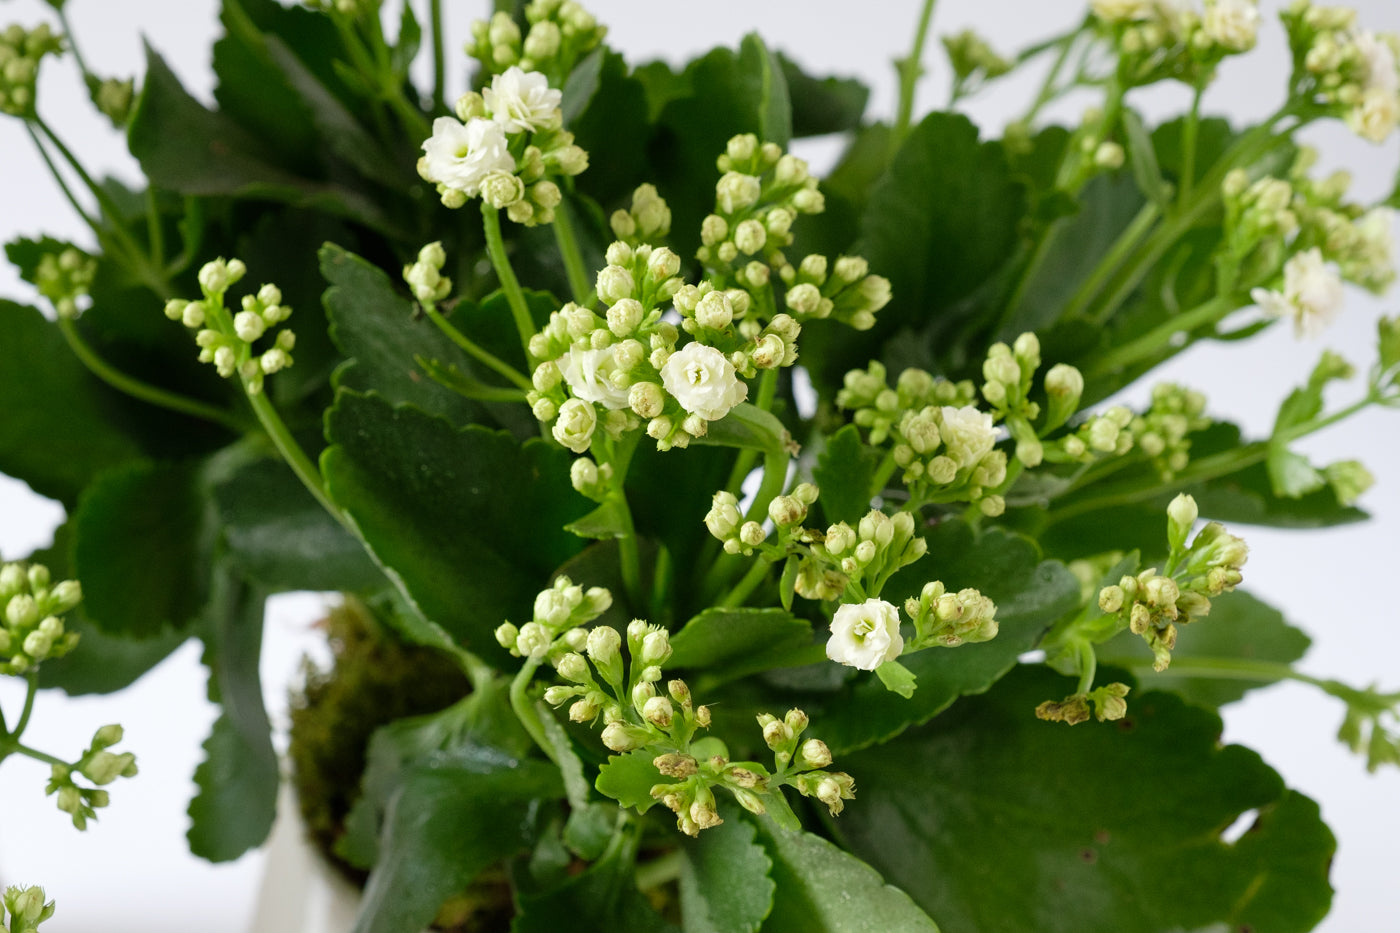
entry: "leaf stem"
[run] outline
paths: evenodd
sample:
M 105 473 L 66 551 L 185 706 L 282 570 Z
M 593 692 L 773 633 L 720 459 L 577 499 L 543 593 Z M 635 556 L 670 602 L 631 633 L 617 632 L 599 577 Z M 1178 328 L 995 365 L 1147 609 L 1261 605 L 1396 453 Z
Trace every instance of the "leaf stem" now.
M 585 308 L 591 306 L 594 298 L 593 292 L 572 225 L 572 212 L 566 199 L 556 209 L 553 227 L 556 240 L 565 268 L 574 301 Z
M 26 696 L 20 716 L 10 737 L 17 741 L 28 725 L 38 690 L 38 670 L 30 670 L 25 675 L 27 691 Z
M 445 107 L 445 41 L 443 23 L 442 0 L 430 0 L 430 18 L 433 47 L 433 99 L 434 107 Z
M 1160 216 L 1160 209 L 1156 202 L 1148 201 L 1119 235 L 1107 252 L 1067 303 L 1061 314 L 1062 318 L 1074 317 L 1084 311 L 1131 252 L 1140 242 Z
M 748 571 L 718 604 L 720 607 L 731 608 L 741 606 L 752 592 L 766 577 L 770 566 L 769 562 L 760 556 L 756 556 Z
M 520 722 L 535 743 L 553 763 L 559 764 L 557 754 L 545 733 L 537 711 L 527 694 L 528 688 L 535 672 L 539 667 L 543 659 L 533 658 L 526 658 L 522 667 L 512 681 L 509 692 L 510 704 Z
M 1193 188 L 1198 139 L 1200 106 L 1204 90 L 1204 82 L 1195 86 L 1191 106 L 1183 125 L 1181 144 L 1182 172 L 1179 182 L 1179 199 L 1183 202 L 1190 200 Z
M 891 136 L 892 153 L 901 145 L 908 132 L 912 117 L 915 89 L 922 72 L 921 64 L 925 43 L 937 0 L 924 0 L 910 56 L 895 63 L 900 79 L 899 101 L 895 124 Z
M 322 507 L 358 540 L 362 540 L 357 528 L 331 499 L 326 489 L 320 472 L 293 437 L 264 391 L 251 392 L 245 382 L 245 392 L 256 415 L 263 428 L 284 460 Z
M 1177 333 L 1189 333 L 1201 327 L 1217 322 L 1238 306 L 1232 295 L 1219 295 L 1189 310 L 1173 316 L 1152 330 L 1094 361 L 1087 369 L 1086 376 L 1101 376 L 1153 356 L 1159 349 L 1166 347 Z
M 523 292 L 510 264 L 503 240 L 498 210 L 482 200 L 481 209 L 488 256 L 496 272 L 502 290 L 506 295 L 527 360 L 532 359 L 529 350 L 530 339 L 536 332 Z
M 1337 686 L 1336 682 L 1310 676 L 1297 671 L 1285 664 L 1254 659 L 1199 657 L 1174 658 L 1167 672 L 1174 676 L 1207 679 L 1245 680 L 1272 683 L 1288 680 L 1308 684 L 1332 693 L 1331 687 Z M 1114 663 L 1131 668 L 1152 668 L 1153 660 L 1146 658 L 1115 659 Z
M 123 373 L 98 356 L 82 337 L 74 321 L 68 318 L 58 318 L 57 325 L 73 353 L 94 376 L 118 391 L 153 405 L 193 417 L 219 424 L 236 433 L 245 433 L 249 426 L 232 414 L 191 398 L 156 387 Z
M 448 339 L 472 357 L 505 378 L 527 393 L 533 389 L 532 382 L 512 366 L 489 352 L 463 334 L 438 312 L 433 303 L 422 303 L 422 307 L 426 315 Z
M 644 892 L 675 880 L 679 877 L 683 864 L 682 850 L 674 849 L 648 862 L 640 863 L 636 866 L 634 880 L 637 890 Z

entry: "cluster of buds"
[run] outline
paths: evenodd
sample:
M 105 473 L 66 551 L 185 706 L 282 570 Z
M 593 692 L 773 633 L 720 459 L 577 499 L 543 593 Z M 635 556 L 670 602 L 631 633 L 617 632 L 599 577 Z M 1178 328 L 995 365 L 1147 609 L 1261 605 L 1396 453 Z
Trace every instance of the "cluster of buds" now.
M 451 291 L 452 281 L 440 273 L 447 259 L 441 241 L 436 241 L 421 248 L 414 263 L 404 266 L 403 277 L 417 301 L 422 305 L 431 306 L 443 301 Z
M 670 232 L 672 217 L 669 207 L 652 184 L 642 184 L 634 191 L 629 209 L 619 209 L 610 216 L 610 228 L 617 239 L 634 248 L 644 244 L 656 245 L 665 239 Z
M 88 295 L 97 271 L 97 260 L 69 245 L 58 253 L 49 252 L 42 256 L 36 270 L 35 284 L 39 292 L 52 303 L 59 318 L 75 319 L 80 313 L 79 301 Z
M 247 392 L 254 396 L 262 391 L 265 377 L 292 366 L 296 335 L 289 329 L 275 329 L 291 316 L 292 308 L 282 304 L 281 290 L 274 284 L 263 284 L 256 293 L 243 296 L 239 311 L 233 315 L 225 305 L 225 297 L 230 287 L 246 275 L 246 265 L 236 258 L 226 261 L 221 258 L 205 264 L 200 270 L 198 278 L 204 298 L 194 301 L 171 299 L 164 308 L 166 317 L 196 331 L 196 342 L 200 349 L 199 360 L 214 365 L 220 376 L 228 378 L 238 373 Z M 252 345 L 271 336 L 271 345 L 256 351 Z
M 844 807 L 844 801 L 854 799 L 854 780 L 849 774 L 825 770 L 834 762 L 832 754 L 825 742 L 815 738 L 801 739 L 809 723 L 808 715 L 800 709 L 791 709 L 781 720 L 770 714 L 761 714 L 758 719 L 765 743 L 774 754 L 773 783 L 791 785 L 804 796 L 816 799 L 827 806 L 832 817 L 838 815 Z
M 843 378 L 843 388 L 837 392 L 836 402 L 839 407 L 853 412 L 853 421 L 867 432 L 871 444 L 882 444 L 909 411 L 942 406 L 961 407 L 974 404 L 977 390 L 971 380 L 953 382 L 930 374 L 919 368 L 905 369 L 898 378 L 894 390 L 888 386 L 886 366 L 873 359 L 865 370 L 850 370 Z
M 93 78 L 89 80 L 89 89 L 92 101 L 97 110 L 109 119 L 115 128 L 120 129 L 125 127 L 130 116 L 135 95 L 135 81 L 131 78 L 122 79 L 112 78 L 100 80 Z
M 1189 435 L 1208 427 L 1212 421 L 1204 414 L 1206 399 L 1202 394 L 1173 383 L 1159 383 L 1152 388 L 1152 405 L 1142 414 L 1134 417 L 1129 426 L 1135 445 L 1152 460 L 1155 469 L 1164 480 L 1169 480 L 1187 466 L 1191 444 Z
M 1345 7 L 1316 7 L 1308 0 L 1297 0 L 1282 14 L 1293 56 L 1295 76 L 1303 82 L 1298 91 L 1325 106 L 1334 114 L 1344 119 L 1354 132 L 1372 142 L 1383 142 L 1395 129 L 1400 116 L 1400 36 L 1378 34 L 1357 27 L 1355 11 Z
M 1340 170 L 1317 181 L 1307 174 L 1316 162 L 1316 150 L 1303 146 L 1293 165 L 1291 175 L 1294 191 L 1293 208 L 1299 219 L 1299 231 L 1293 245 L 1295 252 L 1317 246 L 1328 260 L 1336 263 L 1342 278 L 1378 294 L 1384 291 L 1395 278 L 1394 259 L 1395 246 L 1393 236 L 1394 212 L 1388 207 L 1367 208 L 1364 204 L 1344 200 L 1352 181 L 1350 173 Z
M 560 574 L 554 581 L 551 587 L 538 593 L 534 603 L 532 621 L 519 627 L 507 622 L 496 629 L 495 636 L 499 644 L 510 651 L 513 656 L 543 661 L 561 643 L 571 646 L 571 650 L 579 651 L 588 633 L 581 627 L 604 613 L 612 604 L 612 595 L 606 588 L 594 587 L 587 589 L 573 583 L 569 577 Z
M 528 30 L 523 29 L 507 12 L 496 12 L 490 19 L 473 22 L 466 52 L 481 63 L 485 76 L 499 74 L 512 67 L 544 73 L 553 83 L 562 86 L 577 62 L 600 44 L 608 30 L 575 0 L 533 0 L 523 9 Z
M 42 23 L 32 30 L 26 30 L 14 23 L 0 33 L 0 112 L 19 117 L 28 117 L 34 113 L 36 84 L 40 62 L 45 55 L 63 51 L 63 37 L 53 33 L 48 24 Z
M 765 555 L 770 560 L 780 559 L 787 554 L 790 548 L 811 543 L 817 537 L 802 527 L 810 508 L 817 500 L 819 493 L 818 488 L 809 483 L 799 483 L 789 494 L 775 496 L 768 506 L 768 516 L 777 531 L 778 543 L 764 546 L 768 533 L 760 521 L 744 520 L 738 508 L 738 499 L 733 493 L 721 490 L 715 494 L 704 521 L 711 534 L 722 543 L 726 553 L 750 555 L 755 548 L 763 546 Z
M 829 527 L 819 543 L 812 548 L 813 555 L 833 570 L 837 570 L 853 585 L 865 592 L 878 592 L 895 573 L 923 557 L 927 551 L 927 541 L 916 533 L 916 524 L 912 513 L 902 511 L 890 516 L 881 511 L 872 509 L 853 528 L 845 522 L 839 522 Z
M 550 86 L 546 75 L 512 66 L 492 80 L 482 93 L 468 92 L 456 101 L 456 117 L 439 117 L 433 123 L 432 134 L 423 144 L 424 155 L 417 164 L 421 178 L 434 184 L 444 205 L 457 209 L 479 195 L 488 206 L 504 210 L 512 221 L 529 226 L 551 223 L 563 195 L 553 177 L 578 175 L 588 167 L 587 153 L 574 143 L 573 134 L 562 128 L 562 92 Z
M 1244 169 L 1233 169 L 1222 183 L 1224 214 L 1224 235 L 1217 264 L 1233 271 L 1233 277 L 1247 284 L 1270 278 L 1280 266 L 1289 241 L 1298 232 L 1299 218 L 1294 208 L 1294 188 L 1288 181 L 1266 175 L 1252 182 Z M 1221 286 L 1228 288 L 1235 284 L 1226 280 Z
M 948 592 L 943 583 L 936 581 L 925 584 L 919 596 L 909 598 L 905 604 L 905 611 L 915 626 L 915 637 L 909 648 L 914 649 L 936 645 L 947 647 L 956 647 L 962 644 L 984 642 L 996 637 L 999 629 L 994 602 L 974 588 L 965 588 L 955 593 Z
M 739 134 L 728 141 L 725 153 L 718 157 L 717 166 L 722 175 L 716 185 L 715 211 L 702 220 L 701 245 L 696 257 L 709 269 L 722 274 L 736 272 L 751 260 L 771 269 L 786 264 L 780 250 L 792 243 L 791 227 L 799 214 L 814 214 L 824 211 L 824 198 L 805 161 L 784 151 L 775 142 L 760 143 L 754 134 Z M 767 280 L 769 272 L 752 269 L 743 273 L 746 280 Z
M 75 646 L 79 638 L 78 634 L 65 631 L 62 615 L 77 606 L 82 597 L 79 582 L 72 580 L 53 582 L 46 566 L 39 564 L 8 563 L 0 566 L 0 674 L 25 674 L 47 659 L 62 657 Z
M 1075 132 L 1072 144 L 1076 147 L 1081 158 L 1078 168 L 1079 176 L 1076 183 L 1099 171 L 1116 171 L 1126 163 L 1126 152 L 1121 143 L 1111 138 L 1117 127 L 1108 124 L 1104 111 L 1097 107 L 1090 107 L 1085 111 Z
M 1159 2 L 1155 0 L 1092 0 L 1091 7 L 1100 28 L 1113 43 L 1121 58 L 1120 71 L 1134 85 L 1143 85 L 1166 79 L 1178 80 L 1193 85 L 1209 80 L 1223 57 L 1248 51 L 1256 45 L 1260 16 L 1256 0 L 1206 0 L 1200 9 L 1181 2 Z
M 1134 575 L 1125 575 L 1117 584 L 1104 587 L 1099 594 L 1099 607 L 1105 614 L 1116 615 L 1133 633 L 1142 637 L 1154 653 L 1154 669 L 1161 671 L 1167 669 L 1177 637 L 1177 624 L 1183 625 L 1209 614 L 1212 599 L 1234 588 L 1242 580 L 1241 569 L 1247 559 L 1248 549 L 1243 540 L 1229 533 L 1218 522 L 1207 523 L 1188 546 L 1186 540 L 1198 516 L 1197 506 L 1192 496 L 1181 494 L 1168 506 L 1168 540 L 1170 548 L 1164 575 L 1153 567 Z
M 784 303 L 797 321 L 832 318 L 846 324 L 856 330 L 868 330 L 875 325 L 875 313 L 888 304 L 891 297 L 890 283 L 885 277 L 870 274 L 868 262 L 860 256 L 839 256 L 833 263 L 819 253 L 806 256 L 796 267 L 786 263 L 778 266 L 779 275 L 786 288 Z M 739 278 L 749 288 L 760 287 L 766 274 L 751 265 L 744 268 Z
M 45 794 L 57 796 L 57 806 L 60 811 L 70 814 L 74 827 L 81 831 L 86 829 L 87 821 L 96 817 L 95 811 L 109 805 L 109 793 L 102 788 L 121 777 L 130 778 L 138 773 L 134 755 L 128 752 L 116 753 L 108 750 L 123 739 L 123 728 L 119 725 L 113 724 L 98 728 L 88 748 L 77 762 L 70 764 L 53 763 Z M 94 787 L 85 787 L 75 783 L 75 774 L 93 783 Z
M 1027 332 L 1020 335 L 1011 346 L 998 342 L 990 347 L 983 368 L 982 395 L 993 408 L 997 420 L 1004 421 L 1015 444 L 1014 456 L 1027 467 L 1037 467 L 1045 458 L 1045 446 L 1041 438 L 1063 425 L 1078 409 L 1084 386 L 1083 376 L 1077 368 L 1067 364 L 1056 364 L 1045 375 L 1043 384 L 1048 403 L 1043 413 L 1045 417 L 1037 427 L 1031 423 L 1042 418 L 1041 404 L 1030 399 L 1035 374 L 1041 364 L 1040 343 L 1035 333 Z
M 7 933 L 38 933 L 40 924 L 52 917 L 55 911 L 55 903 L 51 901 L 45 902 L 45 893 L 42 887 L 34 886 L 25 887 L 15 886 L 8 886 L 0 900 L 0 931 Z
M 1044 452 L 1046 461 L 1091 463 L 1100 456 L 1123 456 L 1133 449 L 1133 435 L 1130 427 L 1135 417 L 1130 409 L 1121 405 L 1111 407 L 1102 412 L 1090 416 L 1077 426 L 1073 432 L 1045 445 Z
M 959 33 L 942 37 L 942 42 L 954 76 L 954 98 L 972 93 L 986 82 L 1008 73 L 1013 68 L 1013 62 L 996 53 L 982 37 L 970 29 L 966 29 Z
M 330 12 L 352 19 L 358 19 L 367 15 L 377 15 L 380 7 L 380 0 L 306 0 L 308 8 Z
M 1073 694 L 1059 701 L 1045 701 L 1036 707 L 1035 714 L 1040 720 L 1064 722 L 1073 726 L 1086 721 L 1093 715 L 1099 722 L 1123 719 L 1127 711 L 1126 698 L 1131 688 L 1122 683 L 1115 682 L 1081 693 Z

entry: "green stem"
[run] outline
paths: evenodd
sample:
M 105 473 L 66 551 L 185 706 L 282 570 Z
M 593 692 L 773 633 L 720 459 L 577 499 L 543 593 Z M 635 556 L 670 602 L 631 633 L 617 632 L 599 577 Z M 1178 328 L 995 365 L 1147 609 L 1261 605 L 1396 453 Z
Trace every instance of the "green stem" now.
M 787 451 L 775 451 L 765 453 L 762 482 L 745 516 L 746 521 L 762 521 L 766 518 L 768 506 L 782 491 L 787 482 L 787 471 L 790 461 Z
M 27 687 L 26 696 L 20 716 L 13 731 L 10 735 L 12 739 L 17 740 L 26 729 L 31 715 L 38 689 L 38 674 L 36 670 L 30 670 L 25 676 Z
M 6 743 L 13 753 L 18 753 L 47 764 L 62 766 L 68 768 L 73 767 L 71 763 L 15 741 Z
M 1080 32 L 1080 27 L 1068 33 L 1059 40 L 1060 50 L 1037 95 L 1031 106 L 1020 121 L 1028 126 L 1045 106 L 1057 96 L 1055 84 L 1067 60 L 1076 38 Z
M 512 366 L 489 352 L 464 335 L 440 314 L 432 303 L 425 303 L 421 306 L 428 317 L 448 339 L 472 357 L 528 393 L 533 389 L 532 382 Z
M 922 73 L 922 56 L 933 13 L 936 5 L 936 0 L 924 0 L 914 41 L 909 57 L 897 63 L 900 80 L 899 100 L 896 120 L 891 136 L 892 151 L 896 150 L 907 135 L 912 118 L 915 88 Z
M 73 320 L 60 317 L 58 326 L 73 353 L 94 376 L 120 392 L 153 405 L 193 417 L 219 424 L 236 433 L 244 433 L 248 426 L 234 415 L 205 403 L 149 385 L 118 370 L 97 355 L 81 336 Z
M 79 45 L 64 8 L 64 4 L 56 4 L 55 7 L 61 27 L 68 41 L 68 47 L 85 80 L 94 82 L 98 80 L 88 67 L 80 51 Z
M 637 889 L 644 892 L 675 880 L 679 877 L 684 863 L 681 850 L 675 849 L 655 859 L 637 865 L 634 876 L 634 882 Z
M 1168 346 L 1172 338 L 1178 333 L 1189 333 L 1201 327 L 1217 322 L 1237 307 L 1234 297 L 1222 294 L 1192 309 L 1173 316 L 1152 330 L 1094 361 L 1087 369 L 1085 375 L 1089 377 L 1097 377 L 1116 371 L 1153 356 L 1161 349 Z
M 1182 203 L 1190 200 L 1193 186 L 1197 151 L 1200 106 L 1204 88 L 1203 84 L 1195 87 L 1191 106 L 1183 126 L 1181 145 L 1182 171 L 1180 177 L 1178 198 Z
M 761 557 L 755 557 L 754 561 L 744 576 L 717 605 L 721 607 L 730 608 L 741 606 L 751 593 L 765 578 L 769 569 L 769 563 Z
M 574 301 L 583 307 L 591 306 L 593 299 L 592 289 L 572 225 L 572 213 L 566 200 L 560 204 L 556 210 L 553 227 L 556 240 L 565 268 Z
M 534 673 L 540 667 L 542 659 L 527 658 L 521 669 L 512 681 L 509 692 L 509 698 L 512 709 L 520 722 L 532 739 L 550 760 L 558 764 L 555 750 L 545 734 L 538 712 L 528 696 L 527 691 Z
M 613 468 L 613 488 L 611 494 L 617 502 L 623 526 L 623 536 L 618 539 L 620 570 L 630 605 L 637 611 L 642 611 L 647 605 L 643 598 L 639 544 L 631 511 L 626 495 L 625 483 L 630 462 L 641 436 L 639 432 L 632 432 L 614 446 L 611 461 Z
M 492 207 L 483 200 L 481 206 L 487 251 L 511 310 L 527 360 L 532 359 L 529 350 L 529 343 L 536 331 L 523 292 L 510 264 L 502 235 L 498 210 Z
M 150 253 L 152 264 L 158 268 L 163 268 L 165 260 L 165 247 L 164 238 L 156 196 L 156 192 L 154 186 L 148 186 L 146 192 L 147 235 L 150 246 Z
M 245 392 L 259 421 L 281 456 L 321 506 L 359 540 L 359 533 L 342 510 L 332 501 L 326 489 L 320 472 L 293 437 L 264 391 L 255 392 L 248 391 L 245 383 Z
M 1076 646 L 1076 653 L 1078 658 L 1080 670 L 1080 677 L 1077 687 L 1076 693 L 1082 695 L 1087 694 L 1092 687 L 1096 676 L 1097 656 L 1093 645 L 1086 639 L 1081 638 Z
M 430 18 L 434 60 L 433 82 L 433 102 L 435 107 L 445 107 L 445 42 L 443 25 L 442 0 L 430 0 Z
M 1108 251 L 1070 299 L 1061 313 L 1061 318 L 1073 317 L 1084 311 L 1131 252 L 1160 216 L 1160 209 L 1156 202 L 1148 201 L 1120 234 Z
M 1169 671 L 1173 676 L 1212 679 L 1246 680 L 1273 683 L 1288 680 L 1308 684 L 1329 692 L 1335 682 L 1313 677 L 1296 671 L 1285 664 L 1259 660 L 1235 658 L 1184 657 L 1173 659 Z M 1114 661 L 1130 668 L 1152 668 L 1153 659 L 1142 658 L 1134 658 Z

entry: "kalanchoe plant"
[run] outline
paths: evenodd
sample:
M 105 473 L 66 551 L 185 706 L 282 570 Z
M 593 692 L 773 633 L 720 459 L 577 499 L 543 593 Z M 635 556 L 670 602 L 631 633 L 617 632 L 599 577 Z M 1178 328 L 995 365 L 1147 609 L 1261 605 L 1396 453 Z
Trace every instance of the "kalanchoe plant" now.
M 1239 339 L 1281 323 L 1315 335 L 1342 311 L 1347 282 L 1380 292 L 1395 278 L 1387 206 L 1348 201 L 1348 179 L 1317 174 L 1294 135 L 1331 118 L 1372 142 L 1389 138 L 1400 119 L 1399 39 L 1368 32 L 1346 11 L 1292 3 L 1284 15 L 1293 67 L 1278 111 L 1254 127 L 1233 128 L 1200 112 L 1204 91 L 1226 58 L 1251 51 L 1263 19 L 1253 0 L 1095 0 L 1077 28 L 1011 58 L 964 31 L 944 39 L 956 103 L 1042 55 L 1054 60 L 1035 99 L 999 142 L 950 109 L 915 120 L 913 98 L 933 4 L 925 3 L 892 125 L 864 122 L 864 89 L 849 79 L 814 79 L 752 35 L 679 69 L 629 65 L 575 0 L 509 4 L 471 27 L 472 89 L 449 101 L 441 3 L 429 3 L 428 34 L 405 3 L 393 42 L 380 2 L 224 0 L 216 110 L 197 102 L 153 51 L 139 87 L 88 73 L 60 1 L 51 25 L 0 33 L 0 110 L 24 123 L 96 248 L 18 239 L 6 252 L 46 309 L 0 303 L 0 407 L 39 414 L 0 427 L 0 468 L 67 510 L 55 547 L 0 570 L 0 672 L 27 682 L 19 719 L 0 719 L 0 759 L 27 755 L 51 767 L 48 791 L 80 830 L 136 770 L 108 725 L 75 762 L 47 755 L 21 740 L 39 688 L 118 689 L 197 636 L 222 705 L 190 805 L 192 852 L 231 859 L 267 837 L 279 781 L 256 665 L 266 597 L 279 590 L 342 592 L 357 635 L 438 654 L 454 677 L 427 689 L 404 683 L 405 702 L 355 711 L 354 684 L 394 689 L 358 670 L 336 689 L 319 673 L 298 718 L 301 735 L 355 735 L 354 748 L 295 750 L 293 760 L 364 762 L 331 804 L 314 802 L 334 857 L 369 875 L 357 931 L 413 933 L 436 921 L 522 930 L 1199 930 L 1209 926 L 1302 932 L 1325 914 L 1333 844 L 1315 806 L 1243 748 L 1222 747 L 1195 679 L 1299 681 L 1343 701 L 1340 737 L 1370 768 L 1400 764 L 1399 697 L 1297 670 L 1285 621 L 1244 593 L 1242 520 L 1289 526 L 1341 524 L 1372 480 L 1352 461 L 1316 466 L 1293 443 L 1371 406 L 1400 405 L 1400 322 L 1385 319 L 1361 400 L 1330 410 L 1323 397 L 1353 367 L 1330 351 L 1281 406 L 1271 436 L 1245 444 L 1198 391 L 1159 380 L 1140 409 L 1108 399 L 1199 339 Z M 96 181 L 48 122 L 35 77 L 52 56 L 75 61 L 147 176 L 143 191 Z M 1176 81 L 1193 93 L 1183 117 L 1150 127 L 1135 91 Z M 800 154 L 803 137 L 839 133 L 849 146 L 824 183 Z M 53 911 L 36 887 L 4 896 L 9 929 L 33 929 Z M 1098 98 L 1075 126 L 1046 125 L 1046 107 L 1075 90 Z M 1246 627 L 1272 646 L 1262 657 L 1197 632 Z M 78 665 L 83 640 L 124 645 L 119 665 Z M 461 698 L 437 712 L 401 718 L 409 694 Z M 313 718 L 314 694 L 358 721 L 343 731 Z M 430 88 L 415 87 L 409 68 L 424 46 L 433 60 Z M 1220 836 L 1245 811 L 1258 811 L 1248 840 Z

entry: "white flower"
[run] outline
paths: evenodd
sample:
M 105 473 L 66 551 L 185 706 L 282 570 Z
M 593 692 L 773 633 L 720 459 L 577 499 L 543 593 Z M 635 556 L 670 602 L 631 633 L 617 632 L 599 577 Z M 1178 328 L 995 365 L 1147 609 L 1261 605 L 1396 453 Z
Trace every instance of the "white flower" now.
M 1292 318 L 1297 336 L 1316 336 L 1340 311 L 1344 297 L 1342 281 L 1335 267 L 1325 263 L 1319 249 L 1313 248 L 1289 258 L 1284 268 L 1284 291 L 1280 292 L 1257 288 L 1250 295 L 1263 311 L 1270 316 Z
M 515 172 L 516 164 L 508 149 L 502 126 L 485 118 L 473 118 L 464 124 L 452 117 L 438 117 L 433 124 L 433 134 L 422 146 L 425 156 L 420 165 L 420 172 L 426 180 L 463 192 L 469 197 L 475 197 L 479 192 L 483 180 L 493 172 Z
M 554 438 L 562 445 L 576 453 L 582 453 L 588 450 L 597 422 L 597 413 L 592 403 L 575 398 L 567 400 L 559 409 L 558 416 L 552 430 Z
M 1091 7 L 1095 16 L 1101 20 L 1112 23 L 1117 22 L 1136 21 L 1148 19 L 1151 15 L 1153 10 L 1153 4 L 1148 0 L 1092 0 Z
M 598 404 L 609 410 L 620 410 L 629 407 L 629 387 L 616 385 L 612 377 L 617 370 L 616 355 L 616 345 L 603 349 L 584 349 L 575 343 L 565 357 L 561 357 L 556 363 L 575 398 Z
M 942 419 L 940 434 L 950 457 L 957 461 L 961 468 L 969 468 L 978 464 L 985 455 L 991 451 L 997 440 L 997 435 L 991 414 L 982 412 L 973 406 L 965 406 L 958 408 L 943 406 L 941 410 Z
M 1219 46 L 1235 51 L 1245 51 L 1254 47 L 1257 37 L 1259 14 L 1255 0 L 1208 0 L 1201 26 L 1204 34 Z
M 549 87 L 547 78 L 542 73 L 522 71 L 518 66 L 513 66 L 494 78 L 490 87 L 484 89 L 482 95 L 485 105 L 493 120 L 506 132 L 533 132 L 552 124 L 562 101 L 562 91 Z
M 831 624 L 831 635 L 827 645 L 827 655 L 831 660 L 864 670 L 874 670 L 884 662 L 894 660 L 902 653 L 904 645 L 900 630 L 898 611 L 894 605 L 879 599 L 870 599 L 860 604 L 843 604 L 837 610 Z
M 1353 41 L 1354 48 L 1360 57 L 1364 73 L 1364 79 L 1362 86 L 1364 90 L 1379 89 L 1395 94 L 1400 91 L 1400 74 L 1397 70 L 1395 54 L 1390 45 L 1367 29 L 1356 34 Z
M 663 387 L 687 411 L 710 421 L 719 420 L 747 397 L 747 386 L 739 380 L 733 366 L 719 350 L 693 342 L 669 357 L 661 369 Z
M 1364 91 L 1360 101 L 1346 114 L 1346 121 L 1353 131 L 1363 138 L 1376 143 L 1383 142 L 1394 130 L 1400 119 L 1400 95 L 1396 91 L 1373 87 Z

